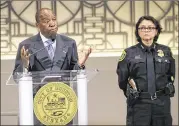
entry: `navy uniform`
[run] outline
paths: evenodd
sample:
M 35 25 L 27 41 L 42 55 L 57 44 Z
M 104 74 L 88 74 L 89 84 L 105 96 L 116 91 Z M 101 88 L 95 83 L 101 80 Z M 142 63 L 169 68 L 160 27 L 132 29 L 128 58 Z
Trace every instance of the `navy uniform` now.
M 127 119 L 126 121 L 127 125 L 145 125 L 149 126 L 150 125 L 165 126 L 172 125 L 172 119 L 170 109 L 170 97 L 173 97 L 175 92 L 173 84 L 175 76 L 175 61 L 172 55 L 170 48 L 166 46 L 157 43 L 153 44 L 150 48 L 145 46 L 141 43 L 139 43 L 126 49 L 125 49 L 119 60 L 117 68 L 118 80 L 119 86 L 124 92 L 124 94 L 127 98 Z M 135 100 L 131 106 L 129 98 L 131 92 L 129 90 L 131 87 L 128 82 L 129 78 L 133 79 L 136 85 L 139 96 Z M 147 63 L 148 59 L 147 53 L 149 50 L 152 54 L 152 63 Z M 153 65 L 154 73 L 148 71 L 153 68 L 149 67 Z M 153 95 L 149 94 L 153 88 L 155 90 Z M 151 85 L 155 87 L 150 88 Z M 152 82 L 153 84 L 147 84 Z M 155 81 L 150 81 L 153 79 Z

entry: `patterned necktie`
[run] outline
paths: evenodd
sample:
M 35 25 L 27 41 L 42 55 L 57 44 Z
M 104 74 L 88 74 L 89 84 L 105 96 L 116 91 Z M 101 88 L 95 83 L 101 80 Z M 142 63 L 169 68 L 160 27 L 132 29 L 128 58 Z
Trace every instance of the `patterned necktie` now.
M 151 96 L 153 96 L 155 94 L 156 90 L 155 82 L 155 78 L 154 63 L 153 56 L 151 50 L 148 49 L 147 52 L 147 73 L 148 87 L 148 91 Z
M 53 44 L 52 40 L 48 40 L 46 41 L 47 45 L 47 50 L 51 60 L 53 60 L 54 54 L 54 50 L 52 44 Z

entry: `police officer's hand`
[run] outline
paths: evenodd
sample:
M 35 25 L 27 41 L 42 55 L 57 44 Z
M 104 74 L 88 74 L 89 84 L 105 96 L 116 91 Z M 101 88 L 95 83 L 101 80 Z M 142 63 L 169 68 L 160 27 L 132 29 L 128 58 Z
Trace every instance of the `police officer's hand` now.
M 21 59 L 24 67 L 27 68 L 28 68 L 29 64 L 29 60 L 30 54 L 28 51 L 28 49 L 25 50 L 25 49 L 24 45 L 21 49 Z
M 79 64 L 80 66 L 84 65 L 89 56 L 92 51 L 92 50 L 91 46 L 90 49 L 89 47 L 87 51 L 82 50 L 82 52 L 81 50 L 79 54 L 78 52 L 79 60 Z

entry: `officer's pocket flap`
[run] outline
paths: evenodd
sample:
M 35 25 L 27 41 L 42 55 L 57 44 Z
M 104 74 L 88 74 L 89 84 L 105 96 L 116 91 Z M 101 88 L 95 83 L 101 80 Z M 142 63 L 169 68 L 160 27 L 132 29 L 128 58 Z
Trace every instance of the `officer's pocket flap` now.
M 131 71 L 135 73 L 137 75 L 135 76 L 139 76 L 145 74 L 146 74 L 146 63 L 145 59 L 131 59 L 130 65 Z
M 162 58 L 156 57 L 155 60 L 156 62 L 161 63 L 170 63 L 170 60 L 166 58 Z
M 165 63 L 170 63 L 170 60 L 166 59 L 163 59 Z
M 155 57 L 155 60 L 156 64 L 155 62 L 156 67 L 155 67 L 156 69 L 156 73 L 159 73 L 162 74 L 160 73 L 164 74 L 168 71 L 170 62 L 170 60 L 164 57 Z
M 145 59 L 144 58 L 132 57 L 131 60 L 131 62 L 136 63 L 145 63 Z
M 162 61 L 162 59 L 160 58 L 155 58 L 155 61 L 159 63 L 163 62 Z

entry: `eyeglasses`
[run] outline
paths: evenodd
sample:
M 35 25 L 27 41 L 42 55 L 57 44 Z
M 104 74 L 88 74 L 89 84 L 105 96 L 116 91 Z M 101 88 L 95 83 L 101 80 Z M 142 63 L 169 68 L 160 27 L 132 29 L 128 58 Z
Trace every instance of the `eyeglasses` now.
M 152 31 L 156 29 L 155 27 L 142 27 L 138 28 L 138 29 L 143 32 L 147 30 L 148 31 Z

